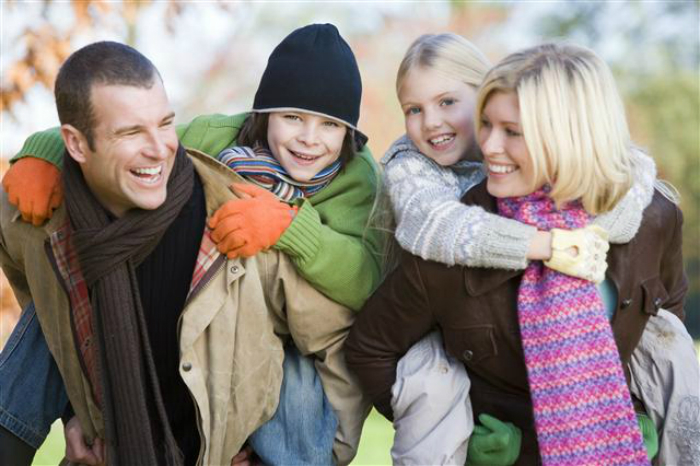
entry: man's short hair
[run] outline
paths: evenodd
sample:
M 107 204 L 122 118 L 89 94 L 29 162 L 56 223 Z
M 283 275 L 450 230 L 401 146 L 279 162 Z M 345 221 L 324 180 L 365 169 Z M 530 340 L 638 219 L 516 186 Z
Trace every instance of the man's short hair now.
M 91 150 L 94 150 L 94 133 L 95 117 L 91 99 L 91 90 L 94 85 L 122 85 L 150 89 L 154 83 L 156 76 L 161 79 L 157 70 L 150 60 L 133 48 L 120 43 L 105 41 L 88 45 L 73 53 L 61 67 L 56 80 L 54 91 L 60 124 L 70 124 L 80 131 L 86 138 Z

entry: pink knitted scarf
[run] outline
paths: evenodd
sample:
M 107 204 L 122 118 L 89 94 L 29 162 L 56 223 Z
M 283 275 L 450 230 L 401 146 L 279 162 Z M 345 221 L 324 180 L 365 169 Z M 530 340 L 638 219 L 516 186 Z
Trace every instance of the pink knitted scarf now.
M 593 283 L 565 275 L 545 267 L 541 261 L 532 261 L 526 269 L 518 292 L 518 316 L 540 452 L 544 465 L 649 465 L 612 332 L 601 298 Z M 584 227 L 591 218 L 579 203 L 571 203 L 558 210 L 548 195 L 549 189 L 545 187 L 527 196 L 497 200 L 500 214 L 548 231 L 553 228 L 572 229 Z

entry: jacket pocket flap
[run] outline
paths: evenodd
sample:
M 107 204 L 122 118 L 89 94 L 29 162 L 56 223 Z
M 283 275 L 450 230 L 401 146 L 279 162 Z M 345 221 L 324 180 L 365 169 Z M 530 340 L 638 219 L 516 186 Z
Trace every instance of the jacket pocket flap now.
M 443 333 L 445 344 L 450 353 L 461 361 L 467 363 L 475 363 L 488 358 L 498 355 L 495 334 L 495 329 L 493 325 L 479 325 L 460 328 L 455 328 L 445 329 Z
M 662 308 L 668 299 L 668 294 L 663 284 L 658 276 L 651 278 L 643 281 L 641 285 L 643 292 L 643 309 L 645 313 L 652 315 L 656 315 L 661 307 Z
M 495 289 L 515 277 L 519 276 L 524 272 L 521 270 L 509 270 L 482 268 L 464 267 L 464 280 L 467 293 L 471 296 L 479 296 Z

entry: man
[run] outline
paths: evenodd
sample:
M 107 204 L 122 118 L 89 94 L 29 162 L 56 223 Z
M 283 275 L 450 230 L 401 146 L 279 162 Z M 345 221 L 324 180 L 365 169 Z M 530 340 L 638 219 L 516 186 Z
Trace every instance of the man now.
M 107 461 L 111 464 L 229 464 L 248 436 L 275 412 L 282 376 L 283 345 L 274 332 L 279 331 L 283 310 L 299 304 L 334 305 L 300 278 L 285 255 L 275 252 L 260 254 L 253 259 L 228 260 L 219 254 L 205 226 L 206 217 L 232 196 L 227 187 L 241 178 L 203 154 L 187 153 L 178 143 L 173 123 L 174 116 L 156 68 L 138 52 L 121 44 L 103 42 L 87 46 L 73 54 L 62 67 L 56 82 L 56 100 L 66 152 L 64 163 L 65 202 L 45 226 L 38 228 L 22 222 L 4 192 L 0 217 L 0 262 L 23 308 L 33 300 L 45 339 L 61 374 L 74 415 L 67 424 L 68 453 L 80 451 L 73 460 Z M 100 450 L 101 439 L 105 439 L 106 456 Z

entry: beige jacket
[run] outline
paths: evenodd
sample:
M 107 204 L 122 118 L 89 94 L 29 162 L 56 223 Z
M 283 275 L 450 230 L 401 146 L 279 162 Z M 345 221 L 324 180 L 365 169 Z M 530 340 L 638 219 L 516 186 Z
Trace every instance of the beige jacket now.
M 193 397 L 201 422 L 198 426 L 203 447 L 198 464 L 228 465 L 250 434 L 273 415 L 277 407 L 282 377 L 283 347 L 277 333 L 286 333 L 285 312 L 300 309 L 328 307 L 332 309 L 343 308 L 318 292 L 299 276 L 290 260 L 282 253 L 271 251 L 249 259 L 229 260 L 221 257 L 212 268 L 213 275 L 193 291 L 180 318 L 180 373 Z M 20 220 L 17 210 L 10 205 L 4 191 L 0 200 L 0 263 L 22 307 L 34 299 L 38 317 L 49 348 L 63 377 L 70 401 L 88 439 L 98 436 L 104 437 L 104 426 L 101 414 L 93 399 L 89 382 L 82 370 L 72 335 L 68 297 L 51 264 L 49 239 L 67 220 L 65 208 L 60 207 L 44 227 L 34 227 Z M 233 197 L 227 186 L 242 179 L 209 156 L 189 150 L 190 157 L 203 183 L 209 216 L 223 203 Z

